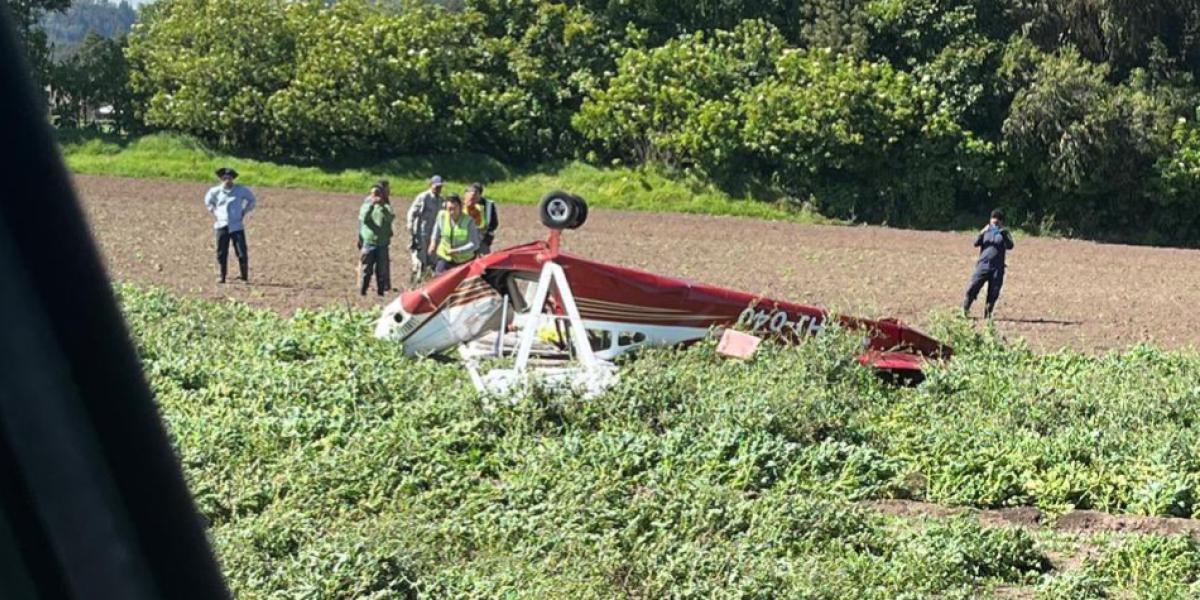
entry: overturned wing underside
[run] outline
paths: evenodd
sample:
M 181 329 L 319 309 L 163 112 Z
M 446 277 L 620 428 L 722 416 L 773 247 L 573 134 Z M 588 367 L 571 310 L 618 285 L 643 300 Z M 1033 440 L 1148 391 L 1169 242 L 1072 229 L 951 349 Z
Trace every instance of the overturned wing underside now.
M 375 335 L 404 343 L 407 353 L 422 354 L 441 352 L 491 332 L 499 326 L 501 310 L 506 301 L 501 283 L 510 274 L 532 279 L 550 259 L 562 266 L 586 326 L 643 333 L 641 345 L 668 345 L 703 338 L 712 327 L 737 327 L 768 337 L 792 341 L 822 331 L 831 315 L 817 307 L 763 298 L 743 292 L 602 263 L 565 253 L 552 254 L 544 242 L 535 242 L 490 254 L 439 276 L 422 287 L 402 294 L 385 312 L 378 325 Z M 837 322 L 845 328 L 867 332 L 866 349 L 859 362 L 884 371 L 921 372 L 929 360 L 949 358 L 953 350 L 928 336 L 893 319 L 871 320 L 840 316 Z

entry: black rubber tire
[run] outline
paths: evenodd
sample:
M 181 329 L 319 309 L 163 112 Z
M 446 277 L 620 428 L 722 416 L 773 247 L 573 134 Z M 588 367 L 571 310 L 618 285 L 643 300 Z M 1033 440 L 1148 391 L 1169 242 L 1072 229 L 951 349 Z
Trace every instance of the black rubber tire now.
M 571 195 L 577 205 L 577 215 L 572 224 L 567 228 L 572 229 L 577 229 L 583 225 L 586 221 L 588 216 L 588 206 L 585 200 L 581 197 L 577 195 Z
M 580 204 L 576 197 L 561 191 L 552 191 L 544 196 L 539 204 L 539 215 L 542 222 L 547 228 L 560 230 L 572 228 L 573 223 L 577 221 L 580 209 Z

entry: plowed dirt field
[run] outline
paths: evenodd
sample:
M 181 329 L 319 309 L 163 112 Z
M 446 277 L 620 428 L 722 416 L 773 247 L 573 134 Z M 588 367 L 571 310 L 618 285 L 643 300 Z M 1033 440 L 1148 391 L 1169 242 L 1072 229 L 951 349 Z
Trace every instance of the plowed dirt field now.
M 974 263 L 973 234 L 898 230 L 876 227 L 811 226 L 736 218 L 592 210 L 586 226 L 565 236 L 565 250 L 600 260 L 870 317 L 893 316 L 922 327 L 933 312 L 957 307 Z M 355 284 L 357 211 L 364 194 L 352 195 L 290 189 L 256 188 L 260 208 L 246 220 L 251 269 L 250 284 L 217 284 L 211 216 L 202 208 L 206 184 L 77 175 L 74 182 L 112 278 L 161 285 L 178 292 L 210 298 L 231 297 L 286 312 L 302 307 L 369 306 L 383 302 L 375 297 L 359 298 Z M 1200 315 L 1193 309 L 1200 301 L 1200 251 L 1112 245 L 1070 240 L 1018 238 L 1012 252 L 995 325 L 1008 337 L 1024 337 L 1037 348 L 1049 350 L 1067 346 L 1093 352 L 1146 341 L 1170 348 L 1200 345 Z M 496 249 L 545 237 L 534 206 L 500 206 L 501 224 Z M 401 233 L 392 248 L 393 284 L 401 286 L 408 275 L 407 236 Z M 400 215 L 408 206 L 407 199 L 393 201 Z M 411 196 L 420 190 L 397 190 L 397 195 Z M 533 198 L 547 190 L 530 190 Z M 231 253 L 231 273 L 237 270 Z

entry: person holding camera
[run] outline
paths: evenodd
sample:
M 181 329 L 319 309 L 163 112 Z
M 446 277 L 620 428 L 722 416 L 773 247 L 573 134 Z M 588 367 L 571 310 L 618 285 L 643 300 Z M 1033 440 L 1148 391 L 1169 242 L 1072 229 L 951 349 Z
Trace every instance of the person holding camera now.
M 980 252 L 976 267 L 967 288 L 963 309 L 964 316 L 969 316 L 970 307 L 976 299 L 984 284 L 988 287 L 986 296 L 985 317 L 990 320 L 1004 280 L 1006 252 L 1013 249 L 1014 245 L 1010 232 L 1003 228 L 1003 212 L 997 209 L 992 211 L 990 221 L 977 236 L 973 246 L 980 248 Z
M 376 194 L 375 190 L 378 189 L 380 194 L 383 196 L 385 202 L 390 203 L 390 185 L 387 179 L 378 179 L 372 187 L 372 192 L 362 200 L 362 206 L 371 205 Z M 357 248 L 361 250 L 363 243 L 361 232 L 362 224 L 360 219 L 358 230 Z
M 376 278 L 377 295 L 383 296 L 391 289 L 389 248 L 395 215 L 387 194 L 386 186 L 376 184 L 371 190 L 369 200 L 361 206 L 359 215 L 361 247 L 360 253 L 361 269 L 360 294 L 366 296 L 373 273 Z

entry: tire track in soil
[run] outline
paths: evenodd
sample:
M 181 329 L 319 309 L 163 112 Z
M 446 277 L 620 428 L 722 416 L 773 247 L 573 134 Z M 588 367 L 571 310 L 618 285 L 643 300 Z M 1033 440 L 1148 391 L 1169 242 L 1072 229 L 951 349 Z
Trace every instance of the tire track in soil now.
M 1098 561 L 1122 543 L 1121 539 L 1130 534 L 1162 536 L 1187 535 L 1200 541 L 1200 519 L 1174 518 L 1108 513 L 1090 510 L 1076 510 L 1051 518 L 1035 507 L 1013 507 L 993 509 L 951 506 L 911 500 L 892 499 L 860 501 L 859 505 L 882 516 L 899 518 L 912 523 L 918 523 L 963 516 L 976 519 L 983 527 L 1015 527 L 1024 529 L 1034 534 L 1050 531 L 1072 535 L 1073 539 L 1066 547 L 1046 548 L 1042 550 L 1054 571 L 1061 573 L 1076 571 Z M 1031 586 L 1000 586 L 994 590 L 993 598 L 1034 598 L 1037 590 Z M 1106 535 L 1116 536 L 1114 540 L 1099 538 Z
M 1127 514 L 1113 514 L 1091 510 L 1073 510 L 1049 519 L 1046 514 L 1034 507 L 1024 506 L 989 509 L 943 505 L 920 501 L 892 499 L 861 501 L 859 505 L 886 516 L 909 518 L 946 518 L 964 515 L 973 515 L 985 526 L 1014 526 L 1032 530 L 1049 529 L 1060 532 L 1090 535 L 1105 533 L 1159 535 L 1163 536 L 1188 535 L 1200 539 L 1200 519 L 1146 516 Z
M 925 328 L 931 311 L 955 309 L 974 263 L 973 234 L 913 231 L 863 226 L 815 226 L 735 218 L 593 209 L 584 228 L 565 234 L 565 250 L 600 260 L 870 317 L 893 316 Z M 217 285 L 211 221 L 201 201 L 210 184 L 79 175 L 73 181 L 112 278 L 164 286 L 173 291 L 212 299 L 235 298 L 283 312 L 326 306 L 370 307 L 384 302 L 375 297 L 359 298 L 356 288 L 356 226 L 361 195 L 253 187 L 260 206 L 247 220 L 252 283 Z M 1006 337 L 1023 337 L 1040 350 L 1066 346 L 1094 352 L 1148 341 L 1167 348 L 1200 346 L 1200 316 L 1192 309 L 1200 300 L 1200 251 L 1017 237 L 995 323 Z M 501 228 L 494 247 L 500 248 L 546 237 L 533 206 L 500 206 Z M 400 232 L 392 249 L 393 284 L 400 288 L 408 276 L 407 235 Z M 407 210 L 408 200 L 393 201 L 400 216 Z M 397 190 L 397 195 L 411 195 L 421 190 Z M 547 190 L 530 190 L 530 197 L 538 197 Z

